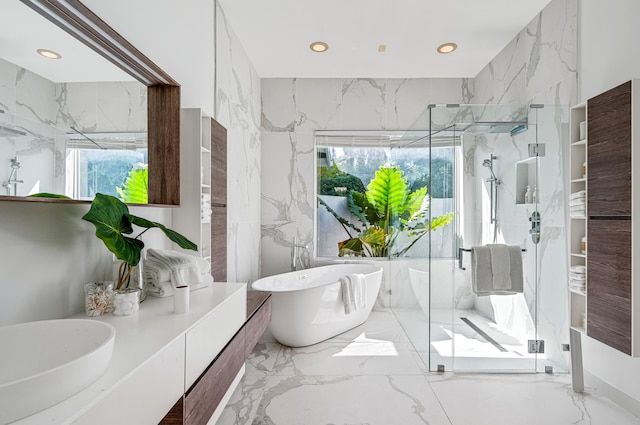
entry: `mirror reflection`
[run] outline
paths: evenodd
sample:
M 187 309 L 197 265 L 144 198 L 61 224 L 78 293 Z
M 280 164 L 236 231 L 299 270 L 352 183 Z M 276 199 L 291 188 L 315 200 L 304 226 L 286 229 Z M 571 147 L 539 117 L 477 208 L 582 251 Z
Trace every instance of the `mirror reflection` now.
M 147 152 L 147 87 L 107 61 L 99 55 L 17 0 L 3 2 L 4 22 L 0 32 L 0 196 L 25 196 L 43 192 L 64 195 L 76 200 L 91 200 L 97 192 L 110 194 L 131 203 L 146 203 L 148 157 Z M 62 58 L 52 59 L 38 54 L 38 49 L 45 49 L 58 53 Z

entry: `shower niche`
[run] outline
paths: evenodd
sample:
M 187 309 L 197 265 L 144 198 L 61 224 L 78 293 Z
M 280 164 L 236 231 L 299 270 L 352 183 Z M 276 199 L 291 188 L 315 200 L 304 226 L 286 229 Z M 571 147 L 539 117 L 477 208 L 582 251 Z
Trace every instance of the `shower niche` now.
M 515 197 L 515 201 L 516 205 L 524 205 L 536 203 L 538 189 L 536 185 L 537 169 L 537 157 L 531 157 L 526 159 L 516 162 Z M 529 189 L 530 196 L 527 196 L 527 189 Z

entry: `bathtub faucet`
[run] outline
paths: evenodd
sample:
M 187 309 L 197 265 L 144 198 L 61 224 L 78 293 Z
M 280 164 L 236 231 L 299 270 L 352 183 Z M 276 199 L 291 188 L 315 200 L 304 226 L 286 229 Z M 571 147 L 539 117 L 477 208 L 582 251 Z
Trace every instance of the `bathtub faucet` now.
M 302 269 L 303 267 L 302 262 L 299 253 L 299 248 L 308 249 L 308 245 L 298 244 L 297 239 L 298 238 L 294 236 L 291 249 L 291 270 L 296 272 L 297 268 L 298 261 L 300 261 L 300 265 Z

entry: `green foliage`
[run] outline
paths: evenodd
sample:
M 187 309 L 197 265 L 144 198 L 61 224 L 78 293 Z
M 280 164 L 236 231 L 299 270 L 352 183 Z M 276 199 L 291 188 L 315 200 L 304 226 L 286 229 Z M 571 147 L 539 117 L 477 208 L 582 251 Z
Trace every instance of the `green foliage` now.
M 97 193 L 88 212 L 81 219 L 94 223 L 96 230 L 95 234 L 118 259 L 126 263 L 126 267 L 120 267 L 128 272 L 120 272 L 117 286 L 117 290 L 128 283 L 131 268 L 140 262 L 140 254 L 145 245 L 139 238 L 143 233 L 152 228 L 159 228 L 173 242 L 185 249 L 197 251 L 198 247 L 184 236 L 158 223 L 130 214 L 127 206 L 121 201 L 113 196 Z M 133 224 L 146 229 L 134 237 L 125 236 L 133 234 Z
M 364 193 L 365 189 L 364 185 L 358 177 L 346 173 L 340 170 L 335 162 L 334 162 L 332 167 L 321 167 L 319 171 L 319 195 L 346 196 L 350 191 L 355 191 Z
M 130 170 L 124 182 L 120 187 L 116 187 L 116 191 L 120 197 L 125 203 L 144 204 L 148 204 L 148 171 L 147 166 L 143 168 L 135 168 Z
M 321 204 L 339 221 L 350 238 L 339 243 L 339 256 L 351 255 L 356 256 L 387 257 L 396 257 L 404 255 L 416 242 L 429 232 L 450 223 L 453 218 L 453 212 L 428 220 L 428 207 L 426 186 L 411 192 L 400 170 L 395 167 L 382 166 L 376 171 L 364 194 L 351 190 L 347 196 L 347 205 L 352 214 L 357 217 L 365 229 L 360 230 L 346 219 L 340 216 L 320 199 Z M 404 232 L 413 239 L 402 247 L 396 246 L 396 238 Z M 356 230 L 359 234 L 354 237 L 348 229 Z

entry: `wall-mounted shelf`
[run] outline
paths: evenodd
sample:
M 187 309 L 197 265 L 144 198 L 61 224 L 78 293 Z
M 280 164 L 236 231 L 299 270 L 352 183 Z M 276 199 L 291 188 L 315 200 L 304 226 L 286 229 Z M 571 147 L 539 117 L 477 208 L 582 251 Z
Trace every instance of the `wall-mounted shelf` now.
M 537 170 L 537 157 L 531 157 L 516 162 L 516 177 L 515 200 L 516 205 L 534 205 L 536 202 L 526 202 L 525 195 L 528 185 L 531 191 L 533 191 L 537 188 L 535 186 Z
M 583 172 L 583 166 L 587 159 L 587 150 L 586 137 L 580 137 L 580 122 L 586 122 L 587 116 L 586 103 L 572 107 L 570 114 L 570 132 L 569 169 L 568 175 L 570 194 L 587 190 L 587 180 Z M 567 196 L 567 207 L 569 217 L 568 240 L 569 267 L 578 265 L 586 266 L 587 255 L 582 253 L 582 238 L 586 236 L 586 215 L 572 215 L 568 204 L 570 200 Z M 586 283 L 584 293 L 576 291 L 568 286 L 569 294 L 570 328 L 583 333 L 586 329 Z M 567 285 L 569 280 L 567 276 Z

